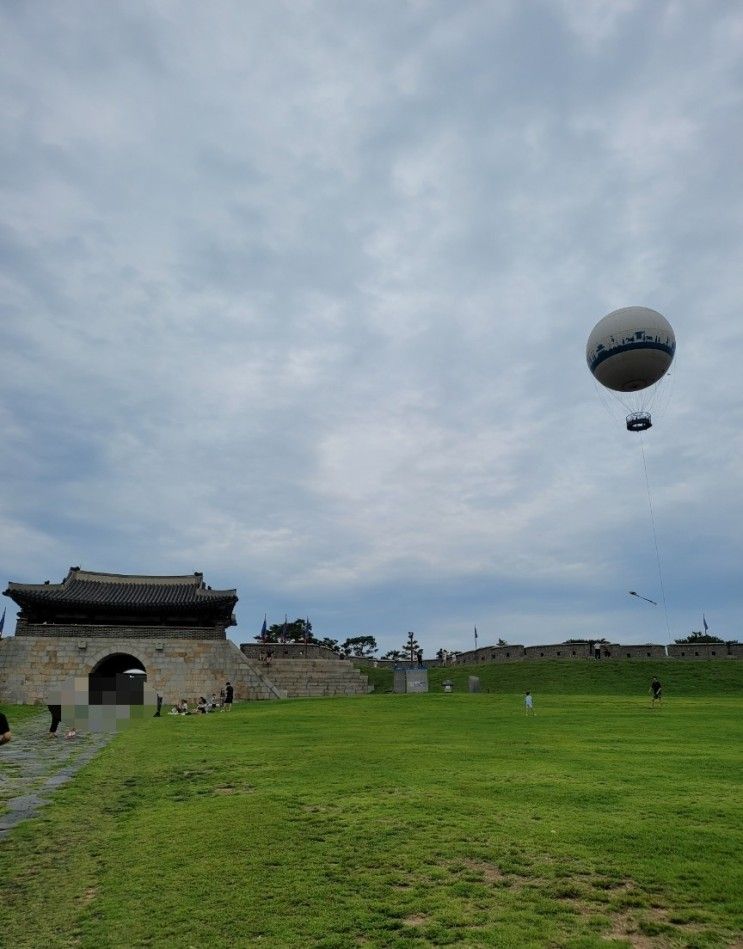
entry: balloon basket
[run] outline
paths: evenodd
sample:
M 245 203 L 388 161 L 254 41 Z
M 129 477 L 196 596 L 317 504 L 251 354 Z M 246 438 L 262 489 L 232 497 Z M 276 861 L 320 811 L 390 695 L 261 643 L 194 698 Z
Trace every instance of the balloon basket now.
M 632 413 L 626 417 L 626 426 L 628 431 L 633 432 L 642 432 L 652 427 L 651 415 L 649 413 L 640 412 L 636 413 Z

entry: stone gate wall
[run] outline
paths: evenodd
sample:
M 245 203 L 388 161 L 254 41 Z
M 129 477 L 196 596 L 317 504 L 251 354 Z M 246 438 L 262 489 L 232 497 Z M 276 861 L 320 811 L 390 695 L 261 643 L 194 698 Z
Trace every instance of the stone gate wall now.
M 65 638 L 72 637 L 86 640 L 109 639 L 149 639 L 158 641 L 166 639 L 211 640 L 223 640 L 227 638 L 224 626 L 186 627 L 117 625 L 41 624 L 30 624 L 20 617 L 16 623 L 15 637 Z
M 236 700 L 252 700 L 282 698 L 283 694 L 245 657 L 231 640 L 203 640 L 115 638 L 47 637 L 18 636 L 0 640 L 0 697 L 5 703 L 46 704 L 51 691 L 73 677 L 88 676 L 103 658 L 114 653 L 130 654 L 141 662 L 147 673 L 147 683 L 153 689 L 162 691 L 167 705 L 183 698 L 193 703 L 201 695 L 209 696 L 223 688 L 228 679 L 234 687 Z

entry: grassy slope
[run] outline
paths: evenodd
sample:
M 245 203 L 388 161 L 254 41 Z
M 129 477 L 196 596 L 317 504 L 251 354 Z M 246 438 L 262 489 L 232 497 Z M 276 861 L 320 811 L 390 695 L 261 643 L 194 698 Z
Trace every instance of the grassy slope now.
M 440 689 L 444 679 L 451 679 L 456 691 L 466 691 L 468 675 L 479 676 L 482 691 L 506 693 L 522 693 L 528 689 L 534 693 L 571 694 L 641 695 L 647 694 L 651 678 L 656 675 L 661 679 L 666 696 L 743 695 L 743 661 L 717 660 L 690 662 L 667 660 L 585 661 L 538 661 L 439 668 L 433 666 L 429 671 L 429 683 L 432 690 Z M 362 670 L 380 693 L 392 689 L 393 670 L 364 666 Z
M 119 736 L 35 822 L 20 826 L 0 847 L 4 902 L 0 903 L 0 944 L 10 946 L 244 945 L 257 939 L 269 946 L 326 946 L 434 944 L 602 947 L 641 935 L 662 945 L 729 945 L 742 931 L 740 755 L 743 702 L 737 698 L 668 700 L 662 712 L 650 712 L 645 698 L 549 695 L 538 687 L 538 716 L 526 719 L 516 696 L 454 694 L 256 704 L 206 718 L 149 720 Z

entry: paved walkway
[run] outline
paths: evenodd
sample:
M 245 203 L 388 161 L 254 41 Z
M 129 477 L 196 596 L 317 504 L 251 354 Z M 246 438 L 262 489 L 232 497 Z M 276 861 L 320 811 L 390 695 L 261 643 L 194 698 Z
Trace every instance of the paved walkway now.
M 12 727 L 13 741 L 0 747 L 0 841 L 18 824 L 34 816 L 39 808 L 49 803 L 54 790 L 68 781 L 110 741 L 114 734 L 102 733 L 88 733 L 71 740 L 64 739 L 64 730 L 60 725 L 60 737 L 54 739 L 48 738 L 49 712 L 45 711 Z

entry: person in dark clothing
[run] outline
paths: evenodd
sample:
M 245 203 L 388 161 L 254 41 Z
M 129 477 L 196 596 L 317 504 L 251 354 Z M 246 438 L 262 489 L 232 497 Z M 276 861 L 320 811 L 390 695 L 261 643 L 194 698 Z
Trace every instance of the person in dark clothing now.
M 423 652 L 424 651 L 420 650 L 417 653 L 417 663 L 419 668 L 423 668 Z
M 656 701 L 660 706 L 661 702 L 662 687 L 660 682 L 655 676 L 651 682 L 650 691 L 652 697 L 651 702 L 651 707 L 655 707 Z
M 224 706 L 227 711 L 231 710 L 232 702 L 233 704 L 234 691 L 233 687 L 228 680 L 225 687 L 225 701 Z
M 47 707 L 51 716 L 51 723 L 48 735 L 51 737 L 56 737 L 57 729 L 61 721 L 61 705 L 55 704 L 49 704 Z
M 156 698 L 156 712 L 154 713 L 154 717 L 161 717 L 161 710 L 163 703 L 163 695 L 161 691 L 157 689 Z
M 9 722 L 5 714 L 0 711 L 0 745 L 10 742 L 12 738 Z

